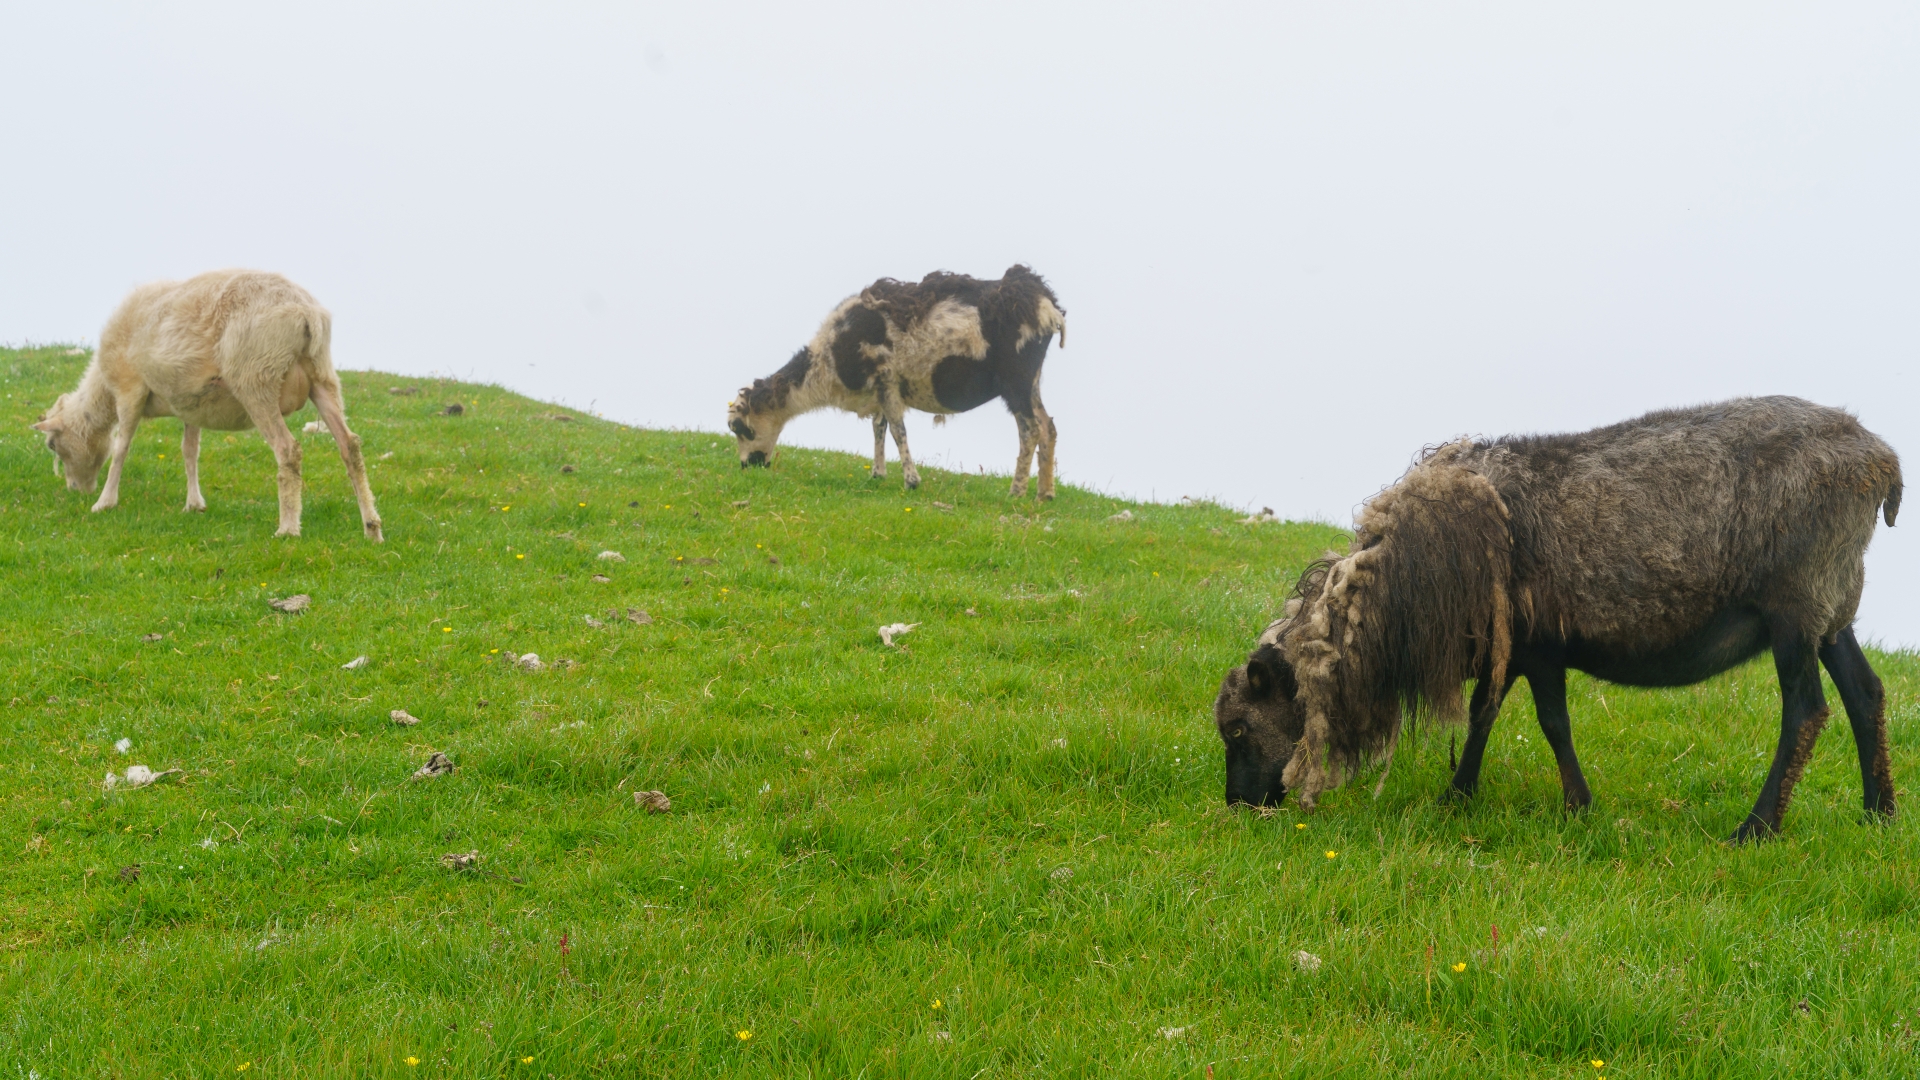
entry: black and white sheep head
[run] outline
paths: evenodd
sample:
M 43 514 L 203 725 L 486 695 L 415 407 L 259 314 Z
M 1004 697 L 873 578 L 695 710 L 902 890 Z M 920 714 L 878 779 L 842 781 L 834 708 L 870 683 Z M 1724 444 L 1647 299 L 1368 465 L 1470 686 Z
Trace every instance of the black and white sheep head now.
M 1250 655 L 1246 664 L 1227 673 L 1214 707 L 1217 730 L 1225 749 L 1227 803 L 1269 807 L 1279 806 L 1287 793 L 1282 777 L 1304 730 L 1304 716 L 1295 700 L 1297 689 L 1293 667 L 1273 643 L 1263 643 Z
M 103 425 L 88 425 L 73 401 L 73 395 L 69 393 L 60 396 L 53 405 L 32 427 L 46 436 L 46 448 L 55 455 L 55 474 L 65 476 L 67 487 L 75 491 L 90 491 L 95 487 L 98 474 L 108 455 L 109 430 Z
M 779 437 L 788 417 L 779 412 L 753 409 L 753 388 L 743 388 L 740 395 L 729 405 L 727 428 L 736 436 L 736 446 L 741 468 L 769 466 Z

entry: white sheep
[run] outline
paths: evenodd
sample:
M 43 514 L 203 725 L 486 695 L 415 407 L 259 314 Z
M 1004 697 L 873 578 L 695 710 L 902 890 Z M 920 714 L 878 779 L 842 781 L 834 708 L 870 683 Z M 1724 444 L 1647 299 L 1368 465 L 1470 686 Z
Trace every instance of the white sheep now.
M 117 309 L 104 328 L 98 348 L 75 391 L 62 395 L 35 426 L 64 467 L 69 489 L 91 491 L 103 462 L 110 462 L 104 487 L 92 509 L 97 512 L 117 506 L 123 465 L 139 422 L 146 417 L 177 415 L 185 423 L 181 447 L 187 482 L 187 512 L 207 509 L 197 478 L 200 429 L 229 430 L 257 428 L 271 447 L 278 465 L 279 537 L 300 535 L 302 485 L 299 444 L 283 419 L 311 400 L 335 440 L 356 495 L 366 536 L 377 542 L 384 539 L 357 437 L 346 426 L 340 384 L 330 359 L 330 314 L 303 289 L 277 274 L 240 270 L 206 272 L 185 282 L 162 282 L 139 287 Z

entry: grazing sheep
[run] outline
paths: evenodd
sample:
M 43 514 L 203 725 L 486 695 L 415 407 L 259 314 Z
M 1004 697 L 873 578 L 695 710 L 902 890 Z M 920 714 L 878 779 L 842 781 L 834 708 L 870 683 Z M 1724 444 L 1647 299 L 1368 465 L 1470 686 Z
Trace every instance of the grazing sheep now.
M 1659 412 L 1588 433 L 1456 442 L 1429 452 L 1395 484 L 1364 506 L 1347 556 L 1330 555 L 1304 573 L 1281 619 L 1268 628 L 1245 666 L 1228 674 L 1215 705 L 1216 723 L 1226 748 L 1228 801 L 1274 805 L 1292 789 L 1306 808 L 1368 760 L 1392 756 L 1404 711 L 1457 720 L 1462 682 L 1476 679 L 1452 792 L 1474 792 L 1488 736 L 1507 690 L 1523 674 L 1532 688 L 1541 728 L 1556 758 L 1569 810 L 1592 801 L 1572 745 L 1564 680 L 1568 667 L 1633 687 L 1696 683 L 1771 649 L 1784 703 L 1772 769 L 1736 841 L 1776 832 L 1827 715 L 1819 668 L 1824 663 L 1846 707 L 1858 751 L 1866 810 L 1889 817 L 1895 810 L 1882 688 L 1851 630 L 1864 581 L 1863 558 L 1879 512 L 1893 526 L 1903 489 L 1897 455 L 1847 413 L 1786 396 Z
M 810 343 L 777 372 L 744 388 L 729 409 L 728 428 L 736 434 L 741 467 L 767 465 L 783 426 L 794 416 L 831 405 L 872 419 L 875 446 L 872 477 L 886 476 L 886 434 L 889 427 L 900 455 L 907 488 L 918 487 L 919 475 L 908 448 L 904 417 L 908 407 L 937 415 L 935 422 L 1001 398 L 1016 419 L 1021 440 L 1010 494 L 1024 496 L 1036 449 L 1039 456 L 1037 494 L 1042 499 L 1054 498 L 1055 425 L 1041 402 L 1038 380 L 1053 334 L 1065 335 L 1064 311 L 1042 278 L 1018 264 L 994 282 L 946 272 L 929 273 L 918 285 L 883 278 L 835 308 Z
M 203 274 L 184 282 L 161 282 L 137 288 L 117 309 L 102 332 L 99 348 L 75 391 L 62 395 L 34 427 L 47 435 L 47 446 L 64 465 L 70 490 L 92 490 L 102 463 L 110 461 L 106 481 L 93 511 L 104 511 L 117 505 L 123 465 L 138 425 L 144 417 L 179 416 L 184 424 L 182 451 L 187 482 L 187 512 L 206 509 L 198 479 L 200 429 L 233 430 L 256 427 L 271 446 L 278 464 L 279 536 L 300 534 L 302 484 L 299 445 L 283 419 L 311 399 L 339 449 L 357 497 L 366 537 L 377 542 L 384 539 L 357 437 L 347 428 L 340 385 L 330 359 L 330 315 L 304 290 L 276 274 L 229 269 Z

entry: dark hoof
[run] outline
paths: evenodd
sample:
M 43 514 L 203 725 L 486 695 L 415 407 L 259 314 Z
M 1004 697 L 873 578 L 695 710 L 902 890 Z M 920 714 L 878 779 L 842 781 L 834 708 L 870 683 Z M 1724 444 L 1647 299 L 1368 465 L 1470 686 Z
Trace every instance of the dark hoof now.
M 1755 816 L 1750 814 L 1748 818 L 1727 840 L 1728 844 L 1740 845 L 1750 842 L 1768 839 L 1776 835 L 1777 831 L 1773 826 Z
M 1463 804 L 1471 800 L 1475 794 L 1475 790 L 1471 788 L 1464 788 L 1457 785 L 1450 785 L 1442 797 L 1443 802 L 1453 804 Z

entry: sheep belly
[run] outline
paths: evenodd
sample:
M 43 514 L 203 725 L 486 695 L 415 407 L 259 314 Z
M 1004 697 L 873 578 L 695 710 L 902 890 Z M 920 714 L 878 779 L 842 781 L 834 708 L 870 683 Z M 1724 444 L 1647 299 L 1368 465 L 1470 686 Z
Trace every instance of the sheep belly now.
M 173 395 L 153 394 L 149 397 L 146 416 L 178 416 L 187 423 L 210 430 L 236 431 L 255 427 L 252 419 L 221 378 L 215 376 L 187 392 Z M 311 385 L 303 369 L 296 365 L 283 380 L 279 397 L 279 407 L 282 416 L 290 415 L 305 405 L 311 392 Z

